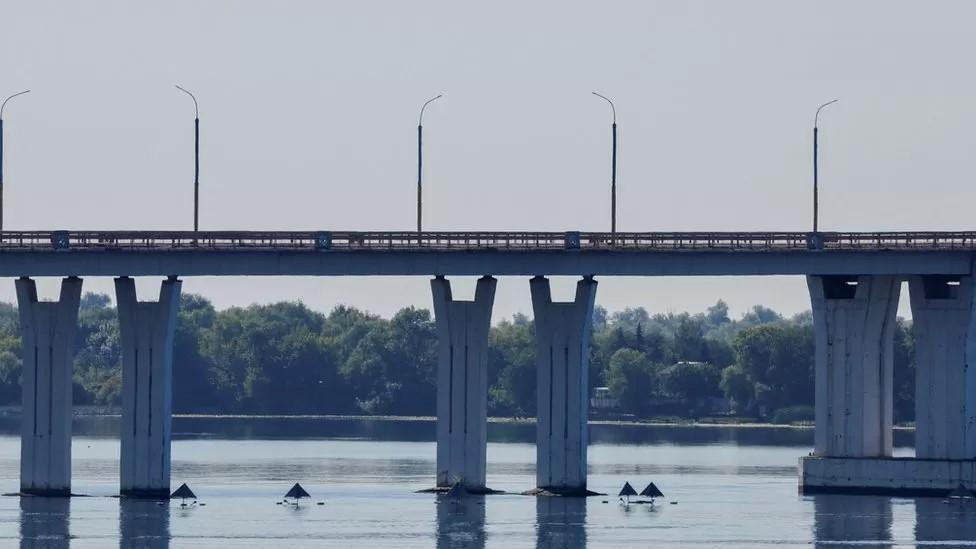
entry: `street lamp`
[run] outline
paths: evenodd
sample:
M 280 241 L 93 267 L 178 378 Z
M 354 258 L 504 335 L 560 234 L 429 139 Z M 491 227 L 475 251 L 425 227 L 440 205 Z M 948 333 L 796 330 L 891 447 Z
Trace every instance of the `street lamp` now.
M 3 111 L 8 101 L 9 101 L 15 97 L 29 93 L 31 90 L 26 90 L 7 97 L 0 106 L 0 233 L 3 229 L 3 135 L 4 131 L 3 126 Z
M 816 112 L 813 133 L 813 223 L 813 232 L 818 233 L 818 210 L 819 206 L 818 201 L 818 124 L 820 112 L 826 107 L 838 101 L 837 98 L 821 105 Z
M 199 196 L 199 113 L 197 101 L 194 95 L 183 87 L 176 85 L 175 87 L 190 96 L 194 103 L 195 111 L 194 137 L 195 141 L 195 149 L 194 192 L 194 218 L 193 222 L 194 228 L 194 232 L 198 232 Z
M 418 171 L 417 194 L 417 232 L 422 233 L 422 178 L 423 150 L 422 146 L 423 128 L 423 118 L 425 109 L 430 103 L 443 97 L 443 93 L 426 101 L 423 105 L 420 111 L 418 126 Z
M 616 229 L 616 171 L 617 149 L 617 129 L 615 109 L 613 102 L 609 98 L 594 91 L 592 94 L 603 99 L 609 103 L 612 115 L 612 152 L 611 175 L 611 235 L 615 237 Z

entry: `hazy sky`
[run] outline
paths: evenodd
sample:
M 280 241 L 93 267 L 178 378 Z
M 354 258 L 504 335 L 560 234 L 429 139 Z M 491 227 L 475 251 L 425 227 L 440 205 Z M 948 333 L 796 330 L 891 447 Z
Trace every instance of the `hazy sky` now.
M 810 133 L 816 105 L 840 97 L 822 117 L 821 227 L 828 230 L 972 229 L 976 96 L 974 69 L 976 2 L 821 1 L 457 2 L 388 1 L 18 2 L 0 2 L 0 95 L 33 89 L 6 108 L 6 229 L 192 229 L 192 102 L 172 85 L 178 82 L 198 95 L 202 122 L 201 229 L 407 229 L 414 226 L 416 116 L 422 101 L 441 92 L 446 96 L 428 110 L 425 122 L 425 220 L 430 230 L 606 230 L 609 226 L 609 110 L 590 90 L 598 90 L 616 100 L 619 126 L 618 225 L 619 230 L 807 230 L 811 221 Z M 405 305 L 431 306 L 426 278 L 190 278 L 183 290 L 207 295 L 218 307 L 296 298 L 323 312 L 342 302 L 386 315 Z M 597 301 L 611 310 L 639 304 L 654 312 L 700 310 L 723 297 L 736 315 L 758 302 L 789 313 L 809 308 L 803 278 L 602 278 Z M 500 280 L 494 318 L 531 311 L 526 278 Z M 85 289 L 111 292 L 111 280 L 91 278 Z M 565 278 L 556 286 L 556 298 L 569 297 L 573 281 Z M 140 280 L 141 297 L 149 298 L 159 281 Z M 13 282 L 0 284 L 0 299 L 13 300 Z M 462 298 L 472 292 L 473 280 L 457 279 Z

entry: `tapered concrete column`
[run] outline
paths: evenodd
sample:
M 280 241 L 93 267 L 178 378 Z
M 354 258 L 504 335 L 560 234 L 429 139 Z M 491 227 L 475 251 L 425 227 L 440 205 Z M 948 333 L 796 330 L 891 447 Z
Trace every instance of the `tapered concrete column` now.
M 552 303 L 549 280 L 536 276 L 530 282 L 536 332 L 537 400 L 537 487 L 555 492 L 585 494 L 587 485 L 588 403 L 588 362 L 593 310 L 597 283 L 591 278 L 585 278 L 578 282 L 574 302 Z
M 138 302 L 133 278 L 122 277 L 115 280 L 121 344 L 123 357 L 120 480 L 122 495 L 145 497 L 168 497 L 170 486 L 170 465 L 173 343 L 182 282 L 173 278 L 162 282 L 159 302 Z
M 900 281 L 890 276 L 839 277 L 835 276 L 807 276 L 811 296 L 815 337 L 815 398 L 816 408 L 815 451 L 819 457 L 873 457 L 890 456 L 892 451 L 892 350 Z
M 82 285 L 81 278 L 69 277 L 62 281 L 59 301 L 55 302 L 38 302 L 35 281 L 23 277 L 16 281 L 22 343 L 22 417 L 21 466 L 21 492 L 42 495 L 70 495 L 71 479 L 72 393 L 72 373 L 74 346 Z
M 916 457 L 935 459 L 976 459 L 976 369 L 970 370 L 967 365 L 976 364 L 976 326 L 974 322 L 974 281 L 972 277 L 950 279 L 936 276 L 912 277 L 909 282 L 915 340 L 916 375 L 915 422 Z
M 442 277 L 431 280 L 435 317 L 439 342 L 439 352 L 437 392 L 437 487 L 446 487 L 460 482 L 471 491 L 485 490 L 487 427 L 487 363 L 488 339 L 496 279 L 487 276 L 478 279 L 474 302 L 457 301 L 452 298 L 450 282 Z

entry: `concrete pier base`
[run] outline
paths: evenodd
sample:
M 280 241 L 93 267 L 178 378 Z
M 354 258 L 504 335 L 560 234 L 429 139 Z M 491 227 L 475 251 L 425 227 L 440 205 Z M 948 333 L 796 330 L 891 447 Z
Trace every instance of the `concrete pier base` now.
M 587 485 L 588 405 L 589 401 L 588 372 L 589 345 L 597 284 L 591 277 L 578 281 L 574 302 L 556 303 L 552 301 L 549 280 L 543 277 L 534 277 L 530 282 L 536 334 L 537 398 L 537 488 L 540 493 L 588 496 Z
M 38 302 L 35 282 L 28 278 L 17 279 L 16 284 L 22 343 L 22 416 L 21 439 L 21 493 L 50 496 L 69 496 L 71 486 L 72 382 L 73 355 L 82 285 L 82 279 L 69 277 L 62 281 L 59 301 L 53 302 Z
M 172 278 L 162 282 L 159 302 L 138 302 L 133 278 L 122 277 L 115 280 L 123 359 L 120 479 L 120 491 L 123 496 L 135 497 L 168 498 L 170 493 L 170 467 L 173 341 L 180 296 L 181 282 Z
M 863 494 L 909 496 L 944 496 L 961 483 L 971 490 L 976 490 L 976 461 L 966 460 L 900 458 L 876 458 L 826 457 L 809 456 L 801 458 L 799 463 L 800 491 L 805 494 L 822 493 Z
M 488 339 L 496 279 L 487 276 L 478 279 L 474 301 L 457 301 L 453 299 L 449 281 L 441 277 L 431 280 L 435 318 L 439 343 L 439 355 L 437 379 L 437 466 L 436 484 L 440 489 L 460 483 L 470 492 L 486 492 L 487 402 L 487 365 Z

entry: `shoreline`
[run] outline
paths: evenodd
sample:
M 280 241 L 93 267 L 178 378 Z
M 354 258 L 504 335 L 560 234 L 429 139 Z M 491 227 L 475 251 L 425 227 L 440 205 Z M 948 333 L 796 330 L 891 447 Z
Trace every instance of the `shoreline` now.
M 724 428 L 755 429 L 813 430 L 815 425 L 811 422 L 783 424 L 749 421 L 721 421 L 697 420 L 676 418 L 672 419 L 653 418 L 649 419 L 589 419 L 588 426 L 650 427 Z M 432 423 L 436 421 L 436 416 L 338 414 L 215 414 L 193 413 L 173 413 L 173 419 L 283 420 L 360 421 L 389 422 L 415 422 Z M 74 410 L 74 418 L 121 418 L 121 411 L 110 407 L 79 407 Z M 513 425 L 533 425 L 537 422 L 534 417 L 491 417 L 486 418 L 489 424 Z M 2 407 L 0 411 L 0 418 L 17 418 L 21 415 L 19 407 Z M 914 425 L 895 425 L 892 429 L 900 431 L 914 431 Z

